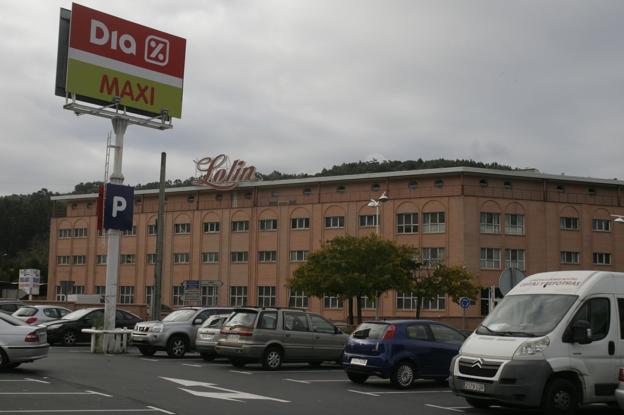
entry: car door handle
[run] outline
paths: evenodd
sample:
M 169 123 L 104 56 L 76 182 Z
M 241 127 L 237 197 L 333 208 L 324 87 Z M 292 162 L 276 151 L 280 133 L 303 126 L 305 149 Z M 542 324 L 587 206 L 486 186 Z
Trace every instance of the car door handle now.
M 286 337 L 290 337 L 291 336 L 290 333 L 286 333 L 285 336 Z
M 615 345 L 614 341 L 609 341 L 608 346 L 608 354 L 610 355 L 614 355 L 615 351 Z
M 319 337 L 321 336 L 317 335 L 315 337 L 317 340 L 321 338 Z

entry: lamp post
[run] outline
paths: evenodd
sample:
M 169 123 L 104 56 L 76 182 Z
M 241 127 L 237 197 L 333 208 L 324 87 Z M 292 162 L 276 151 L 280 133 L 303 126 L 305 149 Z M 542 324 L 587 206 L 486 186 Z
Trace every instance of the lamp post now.
M 368 207 L 375 207 L 376 214 L 375 215 L 375 227 L 376 235 L 380 237 L 380 209 L 381 205 L 389 200 L 389 198 L 385 191 L 376 199 L 371 199 L 369 203 L 368 202 Z M 375 319 L 379 318 L 380 302 L 381 296 L 378 292 L 376 296 Z
M 615 223 L 624 224 L 624 215 L 621 215 L 613 214 L 610 216 L 615 217 L 614 221 Z

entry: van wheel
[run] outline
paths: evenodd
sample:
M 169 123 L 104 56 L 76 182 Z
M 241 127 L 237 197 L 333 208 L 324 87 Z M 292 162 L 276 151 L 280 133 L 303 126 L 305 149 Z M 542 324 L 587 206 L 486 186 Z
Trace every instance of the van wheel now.
M 369 376 L 368 375 L 350 372 L 347 372 L 347 376 L 352 382 L 357 384 L 361 384 L 365 383 Z
M 416 372 L 415 368 L 413 364 L 407 361 L 403 361 L 398 363 L 394 369 L 392 374 L 390 378 L 392 385 L 398 388 L 402 389 L 406 389 L 410 387 L 416 378 Z
M 282 364 L 283 357 L 283 353 L 281 349 L 277 347 L 270 347 L 265 350 L 262 361 L 263 368 L 267 370 L 275 370 L 280 368 Z
M 168 340 L 167 345 L 167 353 L 169 357 L 176 358 L 182 358 L 185 354 L 187 350 L 187 343 L 185 339 L 181 336 L 173 336 Z
M 546 413 L 554 415 L 571 415 L 575 414 L 578 406 L 578 394 L 577 387 L 569 380 L 562 378 L 555 378 L 548 383 L 545 390 L 542 402 L 542 410 Z
M 466 402 L 471 406 L 475 408 L 481 409 L 485 409 L 491 406 L 492 404 L 491 400 L 481 399 L 471 398 L 465 397 Z
M 145 356 L 153 356 L 156 352 L 155 348 L 154 348 L 147 346 L 138 346 L 138 349 L 141 354 Z

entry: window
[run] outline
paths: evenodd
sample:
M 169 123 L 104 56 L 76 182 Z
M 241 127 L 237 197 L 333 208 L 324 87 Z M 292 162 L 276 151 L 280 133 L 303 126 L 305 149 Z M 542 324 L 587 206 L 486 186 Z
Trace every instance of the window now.
M 106 232 L 103 230 L 97 230 L 96 235 L 99 237 L 104 237 L 106 236 Z
M 574 217 L 561 217 L 560 220 L 560 229 L 565 230 L 578 230 L 579 228 L 579 222 L 578 218 Z
M 259 228 L 261 231 L 276 230 L 277 228 L 277 219 L 261 219 L 259 222 Z
M 107 262 L 107 255 L 96 255 L 96 265 L 105 265 Z
M 76 228 L 75 230 L 74 228 L 73 236 L 76 238 L 83 238 L 88 236 L 87 228 Z
M 275 286 L 257 286 L 257 307 L 274 307 L 276 299 L 276 293 Z
M 307 308 L 308 306 L 308 298 L 303 291 L 290 290 L 289 297 L 289 307 L 303 308 Z
M 610 321 L 610 303 L 608 298 L 592 298 L 585 302 L 578 311 L 571 321 L 564 335 L 564 339 L 571 334 L 571 328 L 574 323 L 581 320 L 589 322 L 591 330 L 591 341 L 597 341 L 606 337 L 609 331 Z
M 249 221 L 243 220 L 245 221 L 232 221 L 232 232 L 247 232 L 249 229 Z
M 406 327 L 406 334 L 409 339 L 420 340 L 430 340 L 428 334 L 427 330 L 424 324 L 412 324 Z
M 411 189 L 416 189 L 418 184 L 418 182 L 416 181 L 410 181 L 408 184 L 408 188 Z
M 440 179 L 434 182 L 434 186 L 438 188 L 442 188 L 444 185 L 444 181 Z
M 414 233 L 418 232 L 418 213 L 404 213 L 400 214 L 397 214 L 397 233 L 403 234 L 410 233 Z
M 397 293 L 396 302 L 396 306 L 397 310 L 416 310 L 418 298 L 412 293 L 407 293 L 403 292 L 401 293 Z
M 422 248 L 421 253 L 421 259 L 426 268 L 430 268 L 436 265 L 443 263 L 444 261 L 445 248 L 441 247 L 437 247 L 435 248 Z
M 457 345 L 461 345 L 465 341 L 465 337 L 460 333 L 448 327 L 437 324 L 431 324 L 430 328 L 436 341 L 451 344 Z
M 480 253 L 481 251 L 480 260 L 480 269 L 500 269 L 500 249 L 496 248 L 481 248 Z
M 301 312 L 288 312 L 286 310 L 283 314 L 283 329 L 291 331 L 308 331 L 308 322 L 305 314 Z
M 512 182 L 510 181 L 504 181 L 503 184 L 505 190 L 511 190 L 512 188 Z
M 173 260 L 174 264 L 188 264 L 190 261 L 190 254 L 188 253 L 174 253 L 173 256 Z
M 133 225 L 131 230 L 126 230 L 122 231 L 122 236 L 136 236 L 137 232 L 137 227 Z
M 134 286 L 120 286 L 120 290 L 119 299 L 120 304 L 132 304 L 134 301 Z
M 151 307 L 153 296 L 154 290 L 154 286 L 145 286 L 145 302 L 148 306 L 148 311 Z M 158 316 L 154 317 L 157 318 L 158 318 Z
M 72 230 L 70 229 L 59 229 L 58 232 L 58 237 L 59 239 L 63 239 L 70 238 L 72 234 Z
M 290 261 L 293 262 L 299 262 L 306 261 L 308 256 L 308 251 L 306 250 L 293 250 L 295 251 L 290 251 Z
M 248 252 L 246 251 L 233 251 L 235 252 L 231 252 L 231 262 L 236 263 L 244 263 L 248 261 Z
M 310 219 L 308 218 L 292 218 L 291 221 L 291 228 L 294 229 L 309 229 L 310 225 Z
M 374 192 L 379 192 L 380 190 L 380 185 L 377 183 L 376 183 L 371 186 L 371 190 Z
M 374 297 L 370 298 L 367 296 L 361 296 L 361 303 L 362 309 L 376 309 L 376 302 Z
M 445 212 L 428 212 L 423 214 L 423 233 L 445 233 Z
M 324 308 L 329 309 L 341 309 L 343 306 L 343 302 L 342 298 L 334 296 L 324 296 Z
M 377 223 L 377 219 L 376 215 L 360 215 L 359 218 L 359 223 L 361 227 L 375 227 Z
M 328 216 L 330 217 L 325 217 L 325 228 L 329 229 L 338 228 L 344 228 L 344 216 Z
M 277 256 L 277 252 L 275 251 L 259 251 L 258 254 L 258 261 L 261 262 L 276 262 Z
M 203 252 L 202 255 L 202 262 L 205 263 L 218 263 L 219 261 L 219 254 L 220 253 L 211 251 L 212 252 Z
M 105 295 L 106 287 L 104 286 L 96 286 L 95 289 L 95 294 L 100 295 Z
M 480 312 L 482 316 L 487 316 L 490 312 L 490 294 L 491 288 L 481 288 L 480 308 Z M 499 288 L 495 288 L 494 297 L 497 301 L 503 298 L 502 293 Z
M 72 287 L 71 294 L 81 295 L 85 294 L 85 286 L 83 285 L 75 285 Z
M 594 254 L 593 252 L 593 264 L 598 265 L 611 265 L 611 254 L 609 253 L 599 253 L 595 252 Z
M 203 232 L 206 233 L 218 233 L 220 230 L 220 223 L 218 222 L 204 222 L 203 225 Z
M 73 264 L 76 265 L 85 265 L 86 261 L 86 256 L 84 255 L 77 255 L 73 256 Z
M 337 187 L 336 190 L 337 193 L 344 193 L 346 191 L 346 187 L 343 185 L 341 185 Z
M 307 196 L 307 195 L 311 195 L 312 193 L 312 192 L 311 188 L 304 188 L 303 190 L 303 194 Z
M 177 224 L 174 224 L 174 233 L 177 234 L 190 234 L 191 232 L 191 224 L 189 223 L 181 223 Z
M 480 233 L 500 233 L 500 217 L 499 213 L 485 212 L 480 212 Z
M 230 289 L 230 306 L 245 306 L 247 303 L 247 286 L 231 286 Z
M 515 268 L 524 271 L 525 269 L 525 251 L 522 249 L 505 249 L 505 267 L 510 268 Z
M 150 253 L 146 255 L 146 263 L 149 265 L 155 265 L 156 263 L 157 258 L 157 254 L 153 253 Z
M 218 287 L 213 285 L 214 286 L 201 286 L 201 302 L 202 306 L 217 306 L 218 302 Z
M 524 215 L 520 214 L 505 214 L 505 233 L 513 235 L 520 235 L 524 234 Z
M 560 254 L 560 263 L 563 264 L 580 264 L 580 253 L 578 252 L 566 251 L 561 251 Z
M 259 318 L 259 322 L 257 327 L 260 329 L 268 329 L 275 330 L 277 327 L 277 311 L 263 311 Z
M 70 256 L 66 255 L 62 256 L 57 256 L 57 265 L 69 265 L 70 263 Z
M 177 286 L 173 286 L 172 297 L 172 305 L 177 306 L 183 305 L 184 286 L 178 285 Z
M 135 264 L 135 255 L 133 254 L 121 254 L 120 257 L 120 264 Z
M 319 315 L 313 314 L 308 314 L 311 322 L 312 330 L 319 333 L 336 334 L 336 329 L 334 325 Z
M 592 219 L 592 230 L 595 231 L 606 232 L 610 232 L 611 228 L 610 223 L 611 225 L 611 221 L 607 219 Z
M 433 298 L 427 299 L 423 299 L 422 304 L 422 309 L 425 310 L 430 310 L 437 311 L 444 310 L 445 308 L 445 296 L 443 296 L 437 295 L 439 296 Z
M 157 234 L 157 225 L 155 224 L 148 224 L 147 228 L 147 232 L 148 236 L 158 235 Z

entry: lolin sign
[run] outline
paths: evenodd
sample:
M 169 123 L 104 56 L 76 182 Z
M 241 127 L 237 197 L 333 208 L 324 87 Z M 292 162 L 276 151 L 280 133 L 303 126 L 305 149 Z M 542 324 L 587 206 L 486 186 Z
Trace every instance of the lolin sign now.
M 163 110 L 167 110 L 169 116 L 181 118 L 185 52 L 186 40 L 182 38 L 166 33 L 73 3 L 71 12 L 67 59 L 65 94 L 74 94 L 80 99 L 90 102 L 101 103 L 111 103 L 115 97 L 120 98 L 120 104 L 126 106 L 129 111 L 150 115 L 161 114 Z
M 230 164 L 227 155 L 221 154 L 215 157 L 205 157 L 194 162 L 196 166 L 196 170 L 200 173 L 200 177 L 193 180 L 193 184 L 205 186 L 217 190 L 225 191 L 235 189 L 241 181 L 257 181 L 258 179 L 255 166 L 246 166 L 245 161 L 239 160 L 235 160 Z

